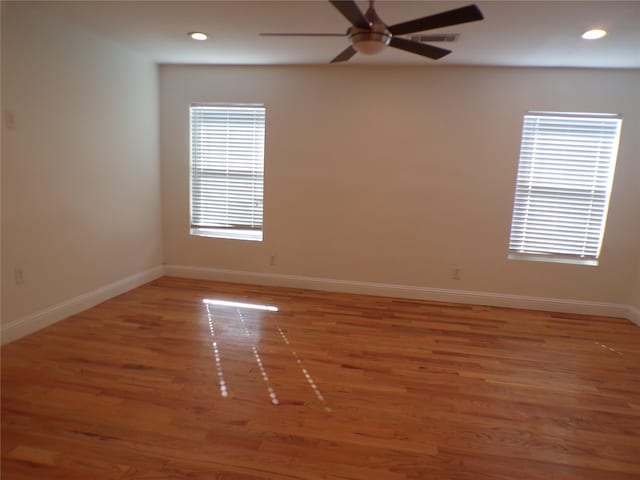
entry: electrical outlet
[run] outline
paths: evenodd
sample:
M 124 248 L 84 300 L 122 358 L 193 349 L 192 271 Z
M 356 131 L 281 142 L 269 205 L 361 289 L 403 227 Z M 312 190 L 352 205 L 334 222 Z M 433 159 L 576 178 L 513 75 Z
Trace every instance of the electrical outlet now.
M 269 261 L 270 266 L 276 266 L 276 255 L 271 255 L 270 258 L 270 263 Z
M 461 269 L 457 267 L 455 268 L 453 268 L 452 271 L 451 278 L 454 280 L 461 280 Z
M 15 285 L 20 285 L 24 283 L 24 272 L 22 268 L 23 267 L 16 267 L 14 273 Z

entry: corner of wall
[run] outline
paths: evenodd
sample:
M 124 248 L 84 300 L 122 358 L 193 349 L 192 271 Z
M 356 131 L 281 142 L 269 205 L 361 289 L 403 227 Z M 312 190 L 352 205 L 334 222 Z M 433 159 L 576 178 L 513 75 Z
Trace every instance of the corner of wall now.
M 0 326 L 0 343 L 3 345 L 35 332 L 64 319 L 94 306 L 116 296 L 163 276 L 164 272 L 164 266 L 158 266 L 127 277 L 94 290 L 56 304 L 36 312 L 17 319 L 4 325 Z

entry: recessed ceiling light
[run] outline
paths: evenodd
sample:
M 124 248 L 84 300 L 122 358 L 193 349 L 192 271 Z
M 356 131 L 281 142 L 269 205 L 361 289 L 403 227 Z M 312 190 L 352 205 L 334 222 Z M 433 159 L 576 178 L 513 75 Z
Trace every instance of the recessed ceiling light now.
M 197 40 L 201 40 L 199 41 L 205 40 L 209 37 L 208 36 L 206 33 L 198 32 L 190 32 L 189 35 L 192 39 Z
M 587 31 L 582 34 L 582 38 L 585 39 L 589 40 L 598 39 L 603 37 L 607 35 L 607 31 L 602 29 L 593 29 L 588 31 Z

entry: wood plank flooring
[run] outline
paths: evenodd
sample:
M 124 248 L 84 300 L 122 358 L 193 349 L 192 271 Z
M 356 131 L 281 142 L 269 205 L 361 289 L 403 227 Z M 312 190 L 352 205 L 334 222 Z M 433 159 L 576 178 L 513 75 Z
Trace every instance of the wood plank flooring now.
M 502 480 L 627 480 L 640 478 L 640 329 L 627 320 L 407 300 L 211 282 L 164 277 L 2 348 L 2 480 L 104 479 L 189 480 L 231 479 Z M 202 302 L 222 300 L 277 307 L 277 311 Z

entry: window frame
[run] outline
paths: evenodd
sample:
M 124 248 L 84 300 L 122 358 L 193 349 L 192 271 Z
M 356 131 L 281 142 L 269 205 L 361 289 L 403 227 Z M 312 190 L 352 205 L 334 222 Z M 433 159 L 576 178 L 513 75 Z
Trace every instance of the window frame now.
M 266 134 L 266 109 L 265 104 L 249 103 L 192 102 L 189 106 L 188 112 L 189 120 L 189 229 L 190 235 L 237 240 L 245 240 L 262 242 L 264 238 L 264 173 Z M 194 158 L 194 114 L 193 110 L 198 108 L 241 109 L 251 109 L 262 110 L 261 134 L 257 137 L 262 136 L 260 165 L 259 170 L 261 174 L 260 197 L 260 222 L 258 227 L 252 228 L 247 225 L 241 227 L 233 226 L 226 226 L 222 227 L 203 225 L 194 222 L 194 189 L 195 177 L 194 170 L 197 166 L 197 162 Z M 234 170 L 231 175 L 252 177 L 256 175 L 248 170 L 245 172 Z M 230 144 L 224 143 L 226 149 Z M 251 185 L 250 180 L 244 184 Z M 254 134 L 253 145 L 256 145 Z M 227 177 L 231 176 L 227 173 Z M 253 198 L 252 196 L 246 198 Z
M 508 259 L 598 266 L 604 237 L 621 136 L 622 114 L 533 111 L 527 111 L 523 117 L 514 199 L 509 234 Z M 586 135 L 584 140 L 576 140 L 578 124 L 582 123 L 587 132 L 592 127 L 588 122 L 601 121 L 600 134 Z M 562 217 L 575 222 L 577 234 L 558 227 Z M 578 253 L 577 242 L 568 241 L 567 237 L 583 235 L 582 253 Z M 579 186 L 579 174 L 591 181 L 589 196 L 589 187 Z M 555 215 L 548 210 L 540 215 L 539 210 L 544 207 L 553 207 L 557 209 Z M 539 190 L 536 194 L 523 194 L 522 190 L 527 184 L 530 190 Z M 567 132 L 561 134 L 554 130 L 563 126 Z M 572 207 L 561 205 L 570 201 L 576 201 Z M 606 181 L 602 181 L 602 171 L 606 171 Z M 544 199 L 545 195 L 556 199 L 551 201 Z M 551 133 L 544 134 L 544 128 L 551 129 Z M 535 149 L 551 149 L 538 153 Z M 541 202 L 535 207 L 530 206 L 537 201 Z M 555 252 L 550 250 L 556 241 Z M 536 175 L 536 161 L 540 172 Z M 566 183 L 562 184 L 562 178 L 568 178 Z M 599 215 L 592 214 L 596 210 L 601 211 Z M 533 121 L 535 126 L 530 125 L 527 121 Z M 554 219 L 542 220 L 546 216 Z M 597 231 L 597 242 L 593 240 Z M 605 141 L 610 143 L 604 148 Z M 599 223 L 591 222 L 595 218 Z M 541 238 L 533 241 L 532 237 Z

